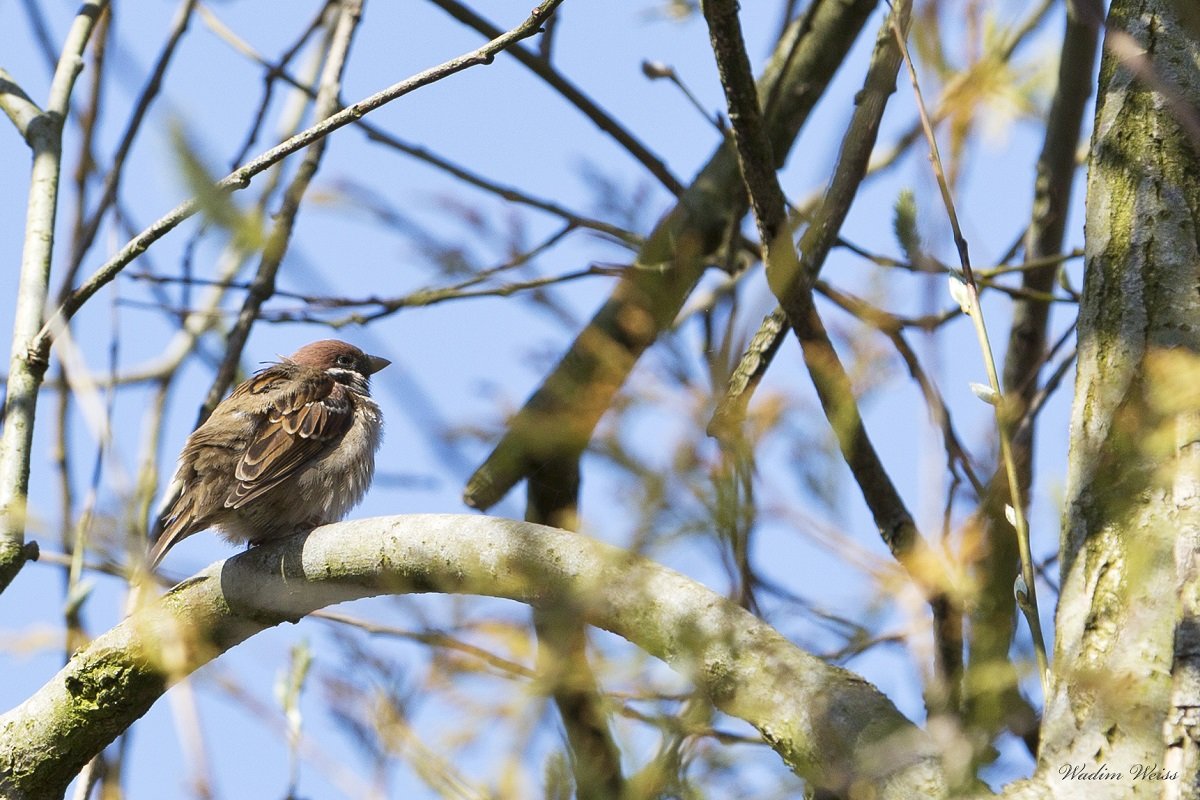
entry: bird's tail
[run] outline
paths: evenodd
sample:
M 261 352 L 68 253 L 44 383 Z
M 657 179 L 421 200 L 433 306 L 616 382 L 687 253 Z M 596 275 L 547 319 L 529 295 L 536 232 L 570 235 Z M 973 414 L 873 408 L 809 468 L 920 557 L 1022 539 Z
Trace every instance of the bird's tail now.
M 174 480 L 168 488 L 160 505 L 150 535 L 152 543 L 147 556 L 148 569 L 153 572 L 169 549 L 184 538 L 194 532 L 195 528 L 188 525 L 192 516 L 184 506 L 191 505 L 184 502 L 181 480 Z
M 151 571 L 155 570 L 168 550 L 181 538 L 168 528 L 164 529 L 161 523 L 155 526 L 157 535 L 152 544 L 147 557 L 148 569 Z

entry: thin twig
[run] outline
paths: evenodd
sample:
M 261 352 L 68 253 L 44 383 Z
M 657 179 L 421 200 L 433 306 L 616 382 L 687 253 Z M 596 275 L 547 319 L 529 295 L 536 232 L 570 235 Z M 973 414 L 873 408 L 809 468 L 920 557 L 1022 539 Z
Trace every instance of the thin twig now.
M 274 216 L 272 228 L 264 246 L 256 273 L 235 322 L 226 338 L 226 348 L 224 356 L 198 414 L 197 427 L 205 421 L 219 403 L 234 380 L 251 327 L 260 315 L 262 306 L 274 293 L 276 276 L 285 256 L 300 206 L 310 184 L 320 165 L 328 139 L 320 138 L 309 147 L 300 165 L 285 191 L 280 209 Z M 314 120 L 328 120 L 337 110 L 342 77 L 354 34 L 361 18 L 363 0 L 344 0 L 335 7 L 331 7 L 328 22 L 331 32 L 314 105 Z
M 115 201 L 125 162 L 152 103 L 159 94 L 166 71 L 188 25 L 196 0 L 183 0 L 172 22 L 171 31 L 135 104 L 113 157 L 112 165 L 105 176 L 100 198 L 89 216 L 81 222 L 73 237 L 69 268 L 64 276 L 60 291 L 60 302 L 67 294 L 82 261 L 95 238 L 105 214 Z
M 531 52 L 520 45 L 507 49 L 512 56 L 551 86 L 592 121 L 595 125 L 614 139 L 652 174 L 669 191 L 676 196 L 682 195 L 685 187 L 670 171 L 666 164 L 644 144 L 554 68 L 548 59 Z M 468 7 L 454 0 L 430 0 L 437 6 L 454 18 L 485 36 L 493 39 L 500 34 L 500 30 Z
M 215 183 L 214 188 L 219 191 L 234 191 L 248 187 L 252 179 L 286 157 L 306 147 L 367 114 L 406 94 L 474 66 L 491 64 L 496 54 L 533 35 L 564 0 L 544 0 L 521 24 L 477 49 L 413 76 L 349 106 L 265 152 Z M 45 359 L 58 328 L 66 324 L 82 305 L 147 248 L 200 210 L 199 200 L 192 198 L 181 204 L 132 239 L 69 296 L 60 306 L 53 317 L 38 333 L 30 348 L 38 359 Z
M 640 237 L 618 226 L 571 211 L 557 202 L 534 196 L 519 188 L 494 181 L 449 160 L 426 148 L 409 143 L 365 119 L 355 121 L 356 127 L 363 131 L 369 141 L 384 145 L 424 162 L 467 184 L 495 195 L 506 201 L 528 206 L 558 217 L 580 228 L 591 229 L 608 235 L 621 242 L 635 246 L 641 243 Z M 285 68 L 285 62 L 273 63 L 259 53 L 247 42 L 225 26 L 213 12 L 205 6 L 200 6 L 200 12 L 205 22 L 225 41 L 238 52 L 266 69 L 268 87 L 277 79 L 310 96 L 315 96 L 315 89 L 290 75 Z M 260 108 L 260 115 L 265 111 L 269 91 Z
M 1011 261 L 1023 249 L 1023 262 L 1005 270 L 1022 269 L 1021 286 L 1034 292 L 1053 292 L 1057 278 L 1066 274 L 1057 259 L 1077 256 L 1081 251 L 1062 253 L 1075 176 L 1080 162 L 1077 155 L 1088 99 L 1094 90 L 1094 70 L 1101 19 L 1091 19 L 1076 0 L 1064 4 L 1066 20 L 1055 91 L 1046 120 L 1042 149 L 1038 159 L 1031 218 L 1020 236 L 1016 237 L 1002 261 Z M 977 589 L 969 620 L 975 634 L 969 643 L 968 714 L 973 728 L 993 734 L 1005 726 L 1028 741 L 1037 729 L 1036 714 L 1020 692 L 1018 671 L 1008 658 L 1016 626 L 1012 587 L 1020 564 L 1019 548 L 1002 508 L 1009 496 L 1006 472 L 997 469 L 981 499 L 975 526 L 983 538 L 979 548 L 981 556 L 973 566 Z M 1039 409 L 1062 376 L 1057 370 L 1046 387 L 1037 387 L 1042 368 L 1074 333 L 1072 325 L 1048 352 L 1046 342 L 1051 309 L 1046 302 L 1020 298 L 1013 305 L 1002 377 L 1007 396 L 1006 413 L 1012 421 L 1012 449 L 1027 503 L 1033 481 L 1034 420 Z M 1075 300 L 1079 297 L 1060 280 L 1061 287 Z
M 385 625 L 331 610 L 318 610 L 308 616 L 335 623 L 354 627 L 373 635 L 387 636 L 405 639 L 471 656 L 502 674 L 514 677 L 532 679 L 537 677 L 536 670 L 450 635 L 442 631 L 432 630 L 408 630 L 389 625 Z
M 957 464 L 977 494 L 982 494 L 985 487 L 975 470 L 970 457 L 955 430 L 948 409 L 937 387 L 922 367 L 919 359 L 903 335 L 902 330 L 905 326 L 903 320 L 877 308 L 856 297 L 836 289 L 823 282 L 818 282 L 817 288 L 826 297 L 849 313 L 879 331 L 891 341 L 923 395 L 931 416 L 942 433 L 949 472 L 954 475 Z M 953 316 L 958 317 L 957 309 Z
M 932 126 L 921 93 L 915 67 L 909 55 L 904 32 L 899 25 L 893 24 L 892 31 L 909 72 L 926 138 L 930 148 L 931 162 L 951 226 L 962 269 L 965 302 L 964 311 L 972 320 L 982 353 L 990 387 L 994 398 L 993 406 L 999 435 L 1000 453 L 1009 483 L 1013 525 L 1016 532 L 1022 568 L 1021 581 L 1015 589 L 1015 595 L 1030 628 L 1034 643 L 1044 697 L 1049 697 L 1050 672 L 1037 606 L 1035 577 L 1029 539 L 1029 533 L 1015 459 L 1012 452 L 1011 435 L 1004 405 L 1003 392 L 979 300 L 979 287 L 970 264 L 968 245 L 960 227 L 949 184 L 945 175 Z
M 506 283 L 498 286 L 474 289 L 455 286 L 423 289 L 397 298 L 336 298 L 325 296 L 310 296 L 284 291 L 275 291 L 272 296 L 294 299 L 304 304 L 304 308 L 295 310 L 281 309 L 260 312 L 260 319 L 278 322 L 303 320 L 318 322 L 337 328 L 353 324 L 365 324 L 407 308 L 426 307 L 454 300 L 505 297 L 596 276 L 619 277 L 624 273 L 624 269 L 593 265 L 573 272 Z M 328 319 L 313 313 L 322 309 L 340 309 L 355 306 L 378 306 L 369 313 L 358 312 L 339 319 Z M 250 290 L 253 284 L 213 280 L 190 279 L 192 283 L 228 288 Z M 195 309 L 173 308 L 175 314 L 204 315 L 219 317 L 232 313 L 219 308 Z M 161 308 L 161 304 L 129 300 L 122 302 L 124 306 L 151 309 Z M 178 278 L 141 275 L 136 277 L 159 282 L 179 282 Z M 129 377 L 121 377 L 120 383 L 130 382 Z
M 90 544 L 105 457 L 112 444 L 112 429 L 106 424 L 94 425 L 97 445 L 91 479 L 80 513 L 76 519 L 74 488 L 71 483 L 73 447 L 69 444 L 71 411 L 77 392 L 82 392 L 85 411 L 89 406 L 105 420 L 112 419 L 112 404 L 115 394 L 111 387 L 105 390 L 105 397 L 101 398 L 82 359 L 75 353 L 76 365 L 68 366 L 69 357 L 60 359 L 59 373 L 62 378 L 57 394 L 56 466 L 58 470 L 61 502 L 60 534 L 63 547 L 73 554 L 72 565 L 66 570 L 63 610 L 66 635 L 65 655 L 67 660 L 88 642 L 83 611 L 90 594 L 88 586 L 82 580 L 81 561 Z M 96 168 L 95 157 L 97 125 L 103 107 L 102 94 L 105 83 L 109 34 L 113 28 L 113 8 L 110 4 L 102 13 L 91 38 L 92 57 L 86 102 L 76 113 L 80 129 L 74 176 L 71 242 L 75 241 L 77 232 L 86 210 L 89 181 Z M 89 764 L 93 778 L 106 771 L 103 759 L 99 757 Z M 118 340 L 114 323 L 110 345 L 110 358 L 115 358 Z M 116 322 L 116 303 L 111 308 L 110 318 Z M 86 781 L 80 780 L 80 790 L 85 789 Z

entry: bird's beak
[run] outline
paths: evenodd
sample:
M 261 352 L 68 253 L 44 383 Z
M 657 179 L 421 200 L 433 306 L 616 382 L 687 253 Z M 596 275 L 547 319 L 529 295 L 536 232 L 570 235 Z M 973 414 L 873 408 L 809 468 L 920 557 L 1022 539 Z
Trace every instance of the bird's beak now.
M 380 371 L 389 365 L 390 365 L 391 361 L 385 358 L 373 355 L 368 355 L 367 358 L 369 365 L 369 374 L 374 374 Z

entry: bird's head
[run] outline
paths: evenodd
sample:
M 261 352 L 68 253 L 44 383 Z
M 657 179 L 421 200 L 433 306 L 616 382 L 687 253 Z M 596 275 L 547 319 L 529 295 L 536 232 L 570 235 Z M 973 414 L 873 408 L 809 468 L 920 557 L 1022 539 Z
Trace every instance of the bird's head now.
M 391 363 L 388 359 L 364 353 L 361 349 L 343 341 L 331 339 L 314 341 L 302 347 L 290 356 L 287 360 L 299 365 L 318 369 L 327 372 L 336 382 L 366 388 L 370 376 L 386 367 Z

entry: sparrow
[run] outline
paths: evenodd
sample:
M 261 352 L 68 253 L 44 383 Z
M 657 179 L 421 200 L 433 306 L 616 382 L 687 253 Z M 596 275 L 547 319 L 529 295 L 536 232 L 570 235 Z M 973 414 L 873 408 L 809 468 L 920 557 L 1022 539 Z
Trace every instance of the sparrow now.
M 178 468 L 165 496 L 156 528 L 160 532 L 148 555 L 150 570 L 155 568 L 170 548 L 195 532 L 216 527 L 228 541 L 256 545 L 342 519 L 362 498 L 373 479 L 375 454 L 382 438 L 382 414 L 370 394 L 369 377 L 391 363 L 386 359 L 368 354 L 340 340 L 321 340 L 306 345 L 240 384 L 187 439 L 178 461 Z

